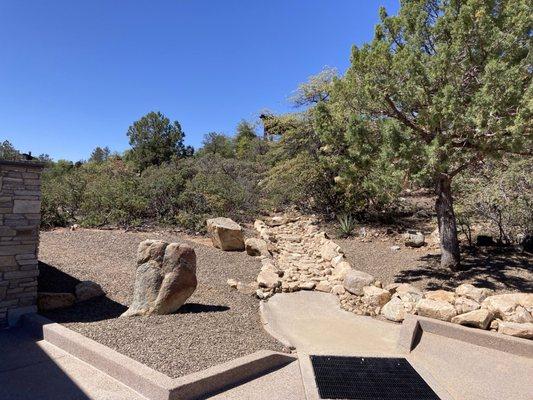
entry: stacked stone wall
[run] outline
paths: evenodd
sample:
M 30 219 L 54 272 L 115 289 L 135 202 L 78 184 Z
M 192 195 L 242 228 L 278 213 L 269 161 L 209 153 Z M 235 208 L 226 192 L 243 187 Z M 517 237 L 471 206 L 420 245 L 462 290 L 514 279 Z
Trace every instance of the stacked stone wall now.
M 41 163 L 9 161 L 0 160 L 0 328 L 15 322 L 21 314 L 34 311 L 37 297 L 38 255 L 39 227 L 40 223 L 41 184 L 40 180 L 42 167 Z

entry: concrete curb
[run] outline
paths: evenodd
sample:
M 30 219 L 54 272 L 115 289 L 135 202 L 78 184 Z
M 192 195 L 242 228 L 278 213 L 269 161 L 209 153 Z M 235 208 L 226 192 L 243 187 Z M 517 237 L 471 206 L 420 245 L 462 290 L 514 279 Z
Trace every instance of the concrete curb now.
M 173 379 L 109 348 L 63 326 L 53 322 L 37 314 L 27 314 L 21 317 L 22 327 L 33 336 L 46 341 L 101 371 L 144 396 L 150 400 L 192 400 L 212 394 L 248 381 L 284 366 L 296 360 L 296 358 L 287 354 L 264 350 L 218 365 L 196 373 Z
M 477 346 L 489 348 L 524 357 L 533 358 L 533 341 L 525 339 L 502 335 L 497 333 L 463 326 L 429 318 L 413 315 L 408 315 L 402 325 L 398 345 L 400 351 L 409 353 L 415 348 L 424 333 L 430 333 L 441 336 L 466 342 Z

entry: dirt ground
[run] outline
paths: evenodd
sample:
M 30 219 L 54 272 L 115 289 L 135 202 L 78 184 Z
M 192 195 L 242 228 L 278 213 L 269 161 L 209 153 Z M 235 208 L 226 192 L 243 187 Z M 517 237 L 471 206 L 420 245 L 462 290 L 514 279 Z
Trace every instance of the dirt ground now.
M 150 238 L 171 241 L 184 241 L 184 236 L 168 232 L 138 233 L 115 230 L 92 230 L 80 229 L 72 232 L 65 229 L 41 232 L 40 255 L 41 266 L 40 291 L 73 291 L 78 280 L 92 280 L 100 284 L 107 293 L 107 297 L 80 303 L 72 308 L 47 313 L 46 316 L 66 326 L 172 377 L 176 377 L 203 369 L 262 349 L 283 350 L 280 344 L 265 332 L 260 322 L 258 311 L 259 301 L 251 296 L 242 294 L 230 288 L 226 282 L 229 277 L 246 282 L 255 281 L 260 268 L 260 262 L 244 253 L 223 252 L 212 247 L 207 239 L 199 239 L 189 243 L 196 249 L 197 261 L 198 289 L 183 307 L 173 315 L 130 318 L 117 318 L 126 309 L 132 298 L 135 269 L 135 256 L 137 245 L 143 240 Z

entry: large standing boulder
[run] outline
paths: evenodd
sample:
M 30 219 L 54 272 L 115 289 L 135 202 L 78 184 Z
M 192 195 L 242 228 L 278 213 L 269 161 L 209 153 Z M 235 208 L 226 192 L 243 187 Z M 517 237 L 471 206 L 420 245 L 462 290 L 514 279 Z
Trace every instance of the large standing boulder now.
M 344 279 L 344 288 L 349 292 L 356 295 L 364 295 L 363 288 L 370 285 L 374 282 L 375 278 L 371 275 L 362 271 L 352 269 L 348 271 Z
M 245 250 L 245 246 L 242 227 L 237 223 L 229 218 L 221 217 L 206 220 L 207 226 L 207 230 L 211 238 L 213 245 L 218 248 L 225 251 L 241 251 Z
M 186 244 L 174 243 L 169 244 L 163 241 L 151 240 L 146 240 L 139 245 L 137 255 L 137 267 L 134 291 L 133 301 L 130 307 L 122 316 L 131 316 L 157 314 L 168 314 L 177 311 L 193 293 L 197 287 L 196 268 L 196 255 L 193 249 Z

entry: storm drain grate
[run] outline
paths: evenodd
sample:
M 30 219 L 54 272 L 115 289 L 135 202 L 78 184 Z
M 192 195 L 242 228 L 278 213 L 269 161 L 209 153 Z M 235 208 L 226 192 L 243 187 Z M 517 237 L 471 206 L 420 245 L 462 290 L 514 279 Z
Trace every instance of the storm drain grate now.
M 323 399 L 387 400 L 439 400 L 439 398 L 405 358 L 378 358 L 356 357 L 326 356 L 311 356 L 311 359 L 320 396 Z

